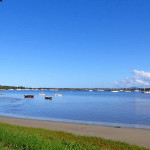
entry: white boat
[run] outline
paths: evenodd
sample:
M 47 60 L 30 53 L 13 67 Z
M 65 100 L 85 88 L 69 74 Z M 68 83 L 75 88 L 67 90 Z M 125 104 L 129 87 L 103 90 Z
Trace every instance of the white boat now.
M 91 92 L 94 90 L 89 90 Z
M 40 96 L 41 94 L 41 96 L 46 94 L 42 93 L 39 93 Z
M 127 90 L 124 92 L 132 92 L 128 90 Z
M 139 92 L 139 90 L 134 90 L 134 92 Z
M 116 91 L 112 91 L 110 92 L 116 93 L 120 91 L 114 90 Z
M 55 94 L 55 96 L 62 96 L 62 94 Z
M 143 93 L 147 94 L 150 94 L 150 91 L 146 91 Z

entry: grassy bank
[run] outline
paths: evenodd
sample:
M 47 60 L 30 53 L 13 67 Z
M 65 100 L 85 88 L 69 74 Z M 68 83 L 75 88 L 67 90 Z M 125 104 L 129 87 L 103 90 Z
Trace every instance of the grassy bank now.
M 101 138 L 91 137 L 81 136 L 77 136 L 69 133 L 63 132 L 46 130 L 42 129 L 32 128 L 23 127 L 0 123 L 0 149 L 4 149 L 4 150 L 8 149 L 27 150 L 81 150 L 79 149 L 86 150 L 146 150 L 146 148 L 142 148 L 137 146 L 131 145 L 125 143 L 119 142 L 115 142 L 110 140 L 106 140 Z

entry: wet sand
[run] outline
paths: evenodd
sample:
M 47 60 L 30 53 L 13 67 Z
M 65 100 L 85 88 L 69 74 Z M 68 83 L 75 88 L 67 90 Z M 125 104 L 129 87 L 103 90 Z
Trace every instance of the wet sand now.
M 22 126 L 40 128 L 52 130 L 69 132 L 77 135 L 90 136 L 102 137 L 102 138 L 115 140 L 116 141 L 120 141 L 135 145 L 142 146 L 150 148 L 150 130 L 144 129 L 129 128 L 125 128 L 123 127 L 119 128 L 108 126 L 91 125 L 87 124 L 68 123 L 63 122 L 49 121 L 37 120 L 29 119 L 25 119 L 10 117 L 6 117 L 0 116 L 0 122 L 4 122 L 10 124 L 18 125 Z

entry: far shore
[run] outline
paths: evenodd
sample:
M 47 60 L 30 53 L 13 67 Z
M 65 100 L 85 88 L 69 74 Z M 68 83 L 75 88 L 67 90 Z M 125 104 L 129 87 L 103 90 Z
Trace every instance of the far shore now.
M 128 128 L 123 127 L 119 128 L 118 128 L 111 126 L 90 125 L 88 124 L 69 123 L 52 121 L 39 120 L 29 119 L 25 119 L 12 117 L 8 117 L 0 116 L 0 122 L 16 125 L 28 127 L 41 128 L 51 130 L 59 131 L 63 131 L 71 133 L 78 135 L 84 136 L 88 136 L 101 137 L 106 139 L 110 139 L 116 141 L 120 141 L 135 145 L 141 146 L 145 147 L 150 148 L 150 141 L 149 143 L 150 135 L 150 130 L 146 129 Z

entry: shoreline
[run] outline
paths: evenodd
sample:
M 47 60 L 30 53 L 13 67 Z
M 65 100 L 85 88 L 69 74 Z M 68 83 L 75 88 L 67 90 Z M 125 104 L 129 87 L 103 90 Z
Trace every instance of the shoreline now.
M 39 117 L 25 115 L 21 115 L 13 114 L 13 115 L 9 113 L 0 113 L 0 116 L 5 117 L 9 117 L 18 118 L 34 120 L 48 121 L 57 122 L 64 122 L 68 123 L 83 124 L 93 125 L 104 126 L 113 127 L 128 128 L 144 129 L 146 129 L 150 130 L 150 126 L 146 125 L 136 124 L 130 124 L 120 123 L 104 122 L 92 121 L 76 120 L 67 119 L 55 118 Z
M 150 135 L 150 130 L 148 129 L 131 128 L 121 127 L 119 128 L 114 126 L 94 125 L 88 124 L 72 123 L 66 122 L 52 121 L 42 120 L 32 119 L 28 119 L 12 117 L 0 116 L 0 122 L 27 127 L 40 128 L 57 131 L 62 131 L 72 133 L 76 135 L 87 136 L 101 137 L 107 139 L 112 139 L 110 140 L 125 142 L 134 145 L 142 146 L 145 147 L 150 148 L 150 141 L 149 143 Z

